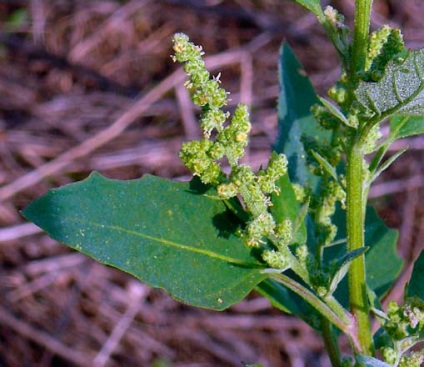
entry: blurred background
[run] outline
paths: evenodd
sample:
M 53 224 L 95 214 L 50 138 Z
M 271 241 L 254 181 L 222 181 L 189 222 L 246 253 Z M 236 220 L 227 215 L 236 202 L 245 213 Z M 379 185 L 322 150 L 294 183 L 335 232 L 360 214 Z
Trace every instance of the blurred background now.
M 318 92 L 323 94 L 340 73 L 336 56 L 313 16 L 289 1 L 279 0 L 28 0 L 2 0 L 0 4 L 0 367 L 64 366 L 241 367 L 243 363 L 261 362 L 265 367 L 325 367 L 329 365 L 319 338 L 307 325 L 273 309 L 267 301 L 253 294 L 240 304 L 220 313 L 192 308 L 175 302 L 162 291 L 149 288 L 117 270 L 103 266 L 55 242 L 24 221 L 18 211 L 49 189 L 82 179 L 95 169 L 110 178 L 133 179 L 147 173 L 186 181 L 191 177 L 177 157 L 181 142 L 201 136 L 197 118 L 199 111 L 192 106 L 183 86 L 184 74 L 170 59 L 172 34 L 182 31 L 204 47 L 208 66 L 214 75 L 221 73 L 222 86 L 231 92 L 230 110 L 240 101 L 251 105 L 253 129 L 247 160 L 254 168 L 265 164 L 276 135 L 277 64 L 279 47 L 284 39 L 294 48 Z M 399 253 L 407 262 L 399 283 L 392 289 L 392 296 L 399 299 L 408 276 L 408 265 L 423 247 L 424 229 L 424 137 L 414 137 L 396 143 L 394 149 L 409 146 L 409 151 L 381 176 L 371 192 L 372 201 L 388 225 L 400 229 Z M 375 0 L 372 29 L 387 24 L 402 28 L 406 44 L 411 48 L 424 48 L 424 2 L 420 0 Z M 349 24 L 353 16 L 354 0 L 324 1 L 344 12 Z

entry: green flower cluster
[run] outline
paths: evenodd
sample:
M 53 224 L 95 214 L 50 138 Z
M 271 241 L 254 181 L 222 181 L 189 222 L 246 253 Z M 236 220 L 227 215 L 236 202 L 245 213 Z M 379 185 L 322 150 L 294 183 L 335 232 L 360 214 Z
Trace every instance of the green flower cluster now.
M 331 6 L 327 6 L 323 11 L 324 17 L 320 18 L 320 22 L 326 30 L 328 35 L 331 39 L 335 47 L 344 63 L 347 64 L 347 62 L 349 51 L 349 40 L 348 38 L 350 30 L 344 23 L 344 16 Z
M 363 79 L 366 81 L 371 81 L 375 82 L 380 80 L 384 75 L 386 67 L 390 61 L 402 61 L 401 54 L 406 51 L 402 35 L 399 29 L 394 29 L 386 25 L 371 34 L 370 39 L 366 64 L 365 68 L 367 71 Z
M 245 243 L 251 246 L 257 246 L 266 242 L 264 238 L 275 237 L 282 243 L 288 243 L 287 223 L 277 224 L 268 209 L 272 205 L 270 197 L 271 193 L 278 193 L 277 180 L 287 173 L 287 160 L 284 155 L 272 154 L 267 169 L 262 169 L 255 174 L 249 166 L 237 164 L 244 153 L 251 127 L 247 105 L 241 104 L 237 106 L 229 124 L 225 124 L 230 114 L 221 110 L 227 103 L 227 92 L 219 86 L 219 77 L 211 78 L 202 59 L 202 48 L 191 43 L 186 35 L 180 33 L 175 35 L 173 40 L 174 60 L 184 63 L 184 69 L 189 77 L 189 81 L 185 83 L 194 103 L 202 108 L 201 119 L 201 124 L 204 134 L 204 140 L 192 141 L 183 144 L 179 156 L 187 167 L 206 184 L 211 184 L 217 187 L 218 196 L 225 200 L 238 196 L 242 198 L 246 210 L 250 217 L 247 223 L 243 234 Z M 264 259 L 272 266 L 282 265 L 283 257 L 280 253 L 264 252 Z M 231 173 L 227 176 L 223 171 L 220 164 L 223 159 L 227 160 L 231 168 Z
M 328 130 L 332 130 L 336 128 L 340 125 L 340 120 L 336 117 L 325 107 L 318 104 L 312 105 L 311 112 L 315 119 L 323 129 Z M 334 95 L 329 95 L 332 99 L 340 103 L 341 99 L 338 98 L 337 93 L 340 93 L 338 88 L 336 92 L 336 86 L 331 89 L 334 90 Z M 344 91 L 344 89 L 340 89 L 340 91 Z
M 232 167 L 237 165 L 238 161 L 244 154 L 244 150 L 248 142 L 248 134 L 251 128 L 247 106 L 240 103 L 237 107 L 230 124 L 224 126 L 229 114 L 221 109 L 227 104 L 227 92 L 220 85 L 219 77 L 210 78 L 210 74 L 206 69 L 205 64 L 202 58 L 203 54 L 201 47 L 193 44 L 185 34 L 179 33 L 173 37 L 173 48 L 175 52 L 172 60 L 184 63 L 184 69 L 189 77 L 189 81 L 185 83 L 194 103 L 202 108 L 201 118 L 201 124 L 204 134 L 204 140 L 184 143 L 180 152 L 180 157 L 189 169 L 193 171 L 195 175 L 199 176 L 204 183 L 216 185 L 224 181 L 225 177 L 218 162 L 225 156 Z M 211 141 L 211 134 L 216 129 L 216 138 Z
M 387 67 L 390 62 L 398 63 L 403 61 L 407 54 L 402 35 L 399 29 L 393 29 L 388 26 L 384 26 L 379 29 L 370 35 L 368 50 L 365 65 L 365 71 L 359 76 L 359 80 L 367 82 L 378 82 L 384 76 Z M 329 97 L 336 102 L 340 109 L 347 119 L 349 127 L 359 128 L 359 121 L 366 121 L 366 112 L 359 102 L 352 97 L 351 90 L 357 88 L 348 77 L 348 70 L 345 64 L 340 79 L 328 91 Z M 325 17 L 324 24 L 343 59 L 346 60 L 346 55 L 350 55 L 346 46 L 347 34 L 343 22 L 343 16 L 331 7 L 327 7 L 324 13 Z M 314 117 L 323 128 L 329 130 L 340 130 L 340 120 L 325 107 L 321 105 L 315 105 L 312 110 Z
M 347 73 L 343 71 L 339 79 L 328 91 L 328 96 L 332 99 L 343 109 L 347 111 L 346 116 L 349 121 L 351 126 L 357 126 L 356 122 L 350 119 L 350 115 L 353 115 L 351 109 L 349 98 L 348 99 L 349 93 L 349 81 Z
M 389 303 L 387 311 L 387 318 L 383 324 L 383 329 L 386 331 L 393 343 L 392 347 L 383 348 L 382 352 L 386 362 L 392 365 L 403 367 L 420 367 L 424 360 L 424 350 L 417 352 L 405 353 L 417 343 L 424 340 L 424 301 L 416 297 L 407 299 L 403 305 L 399 305 L 393 301 Z
M 278 192 L 276 181 L 287 173 L 287 160 L 284 155 L 272 154 L 267 169 L 261 169 L 256 175 L 249 166 L 245 165 L 234 166 L 227 181 L 219 185 L 217 189 L 219 197 L 226 199 L 239 195 L 242 197 L 246 209 L 251 217 L 247 224 L 245 234 L 245 242 L 250 246 L 257 246 L 264 243 L 263 238 L 275 235 L 279 238 L 286 236 L 285 232 L 281 230 L 282 224 L 277 224 L 268 209 L 272 204 L 269 196 L 271 193 Z
M 227 104 L 227 92 L 219 86 L 219 76 L 211 79 L 210 74 L 205 68 L 205 64 L 202 58 L 204 54 L 201 47 L 189 42 L 189 37 L 182 33 L 176 33 L 173 38 L 173 47 L 175 54 L 172 59 L 184 64 L 184 71 L 189 75 L 189 80 L 185 85 L 191 94 L 194 104 L 202 108 L 201 125 L 208 137 L 213 129 L 222 130 L 224 123 L 228 117 L 228 113 L 225 113 L 220 109 Z
M 306 160 L 310 171 L 316 176 L 320 176 L 322 183 L 316 193 L 310 192 L 310 212 L 314 214 L 315 221 L 315 231 L 319 246 L 323 246 L 327 245 L 333 241 L 337 233 L 337 227 L 332 222 L 332 218 L 335 213 L 337 203 L 340 202 L 342 207 L 345 207 L 346 194 L 343 186 L 344 177 L 338 174 L 338 182 L 332 177 L 321 162 L 316 159 L 316 153 L 332 167 L 337 167 L 342 158 L 342 148 L 339 139 L 336 139 L 329 144 L 321 144 L 311 137 L 302 137 L 302 141 L 304 145 L 306 153 Z
M 388 319 L 383 326 L 393 340 L 401 340 L 414 335 L 418 335 L 424 331 L 424 301 L 418 298 L 408 298 L 404 305 L 400 306 L 395 302 L 393 301 L 388 304 L 387 315 Z
M 314 205 L 316 214 L 316 223 L 318 235 L 318 241 L 321 246 L 329 245 L 334 239 L 337 233 L 337 227 L 332 222 L 332 218 L 335 213 L 337 202 L 340 202 L 343 208 L 345 204 L 346 195 L 345 191 L 340 185 L 340 184 L 332 179 L 328 179 L 322 190 L 320 192 L 320 196 L 314 198 Z

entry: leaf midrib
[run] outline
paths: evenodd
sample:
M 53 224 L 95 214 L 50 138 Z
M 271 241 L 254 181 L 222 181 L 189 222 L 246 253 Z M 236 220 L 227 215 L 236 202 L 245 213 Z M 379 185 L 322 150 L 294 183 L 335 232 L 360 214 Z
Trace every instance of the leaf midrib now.
M 180 250 L 200 254 L 221 261 L 234 265 L 252 268 L 256 267 L 260 269 L 264 268 L 259 264 L 249 263 L 236 259 L 226 256 L 220 254 L 206 249 L 198 248 L 183 244 L 175 242 L 162 238 L 156 237 L 140 232 L 124 228 L 120 226 L 93 222 L 87 222 L 79 220 L 75 218 L 68 218 L 66 219 L 72 222 L 86 225 L 88 224 L 92 226 L 101 228 L 124 233 L 152 241 L 160 243 L 163 245 L 176 248 Z

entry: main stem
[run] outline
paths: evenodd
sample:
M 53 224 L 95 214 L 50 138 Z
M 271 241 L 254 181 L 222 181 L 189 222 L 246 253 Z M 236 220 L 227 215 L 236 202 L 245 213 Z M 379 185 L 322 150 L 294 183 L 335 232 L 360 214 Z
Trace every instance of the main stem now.
M 364 145 L 360 131 L 356 131 L 355 136 L 351 139 L 347 156 L 346 178 L 347 210 L 347 240 L 348 252 L 364 247 L 364 235 L 366 200 L 364 157 Z M 365 258 L 364 254 L 353 261 L 349 269 L 349 297 L 350 307 L 357 323 L 357 337 L 359 348 L 357 352 L 368 355 L 374 355 L 374 349 L 370 318 L 370 312 L 367 294 L 365 263 Z M 355 21 L 350 63 L 349 74 L 352 90 L 356 86 L 361 74 L 364 70 L 368 49 L 370 20 L 372 0 L 355 0 Z
M 350 74 L 350 79 L 354 82 L 358 80 L 360 74 L 364 69 L 368 48 L 370 19 L 372 3 L 372 0 L 355 0 L 355 19 L 353 41 L 351 51 Z
M 347 159 L 346 175 L 347 183 L 347 236 L 348 250 L 351 251 L 364 247 L 365 204 L 364 169 L 364 150 L 361 142 L 357 141 L 353 141 Z M 357 326 L 358 334 L 357 338 L 361 349 L 357 352 L 368 355 L 373 355 L 374 351 L 369 313 L 369 305 L 367 296 L 365 263 L 365 259 L 363 255 L 353 261 L 349 269 L 349 298 L 351 310 L 357 322 Z

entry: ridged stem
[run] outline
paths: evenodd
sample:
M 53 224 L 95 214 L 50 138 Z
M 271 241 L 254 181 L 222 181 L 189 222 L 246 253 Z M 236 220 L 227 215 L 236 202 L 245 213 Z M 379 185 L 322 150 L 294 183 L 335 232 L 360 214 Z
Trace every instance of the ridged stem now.
M 350 78 L 353 82 L 357 81 L 360 73 L 364 71 L 368 48 L 370 19 L 372 4 L 372 0 L 355 0 L 355 18 L 353 40 L 351 51 Z
M 365 205 L 366 180 L 364 173 L 364 150 L 360 142 L 353 142 L 347 158 L 346 177 L 347 183 L 346 187 L 347 201 L 347 241 L 348 251 L 352 251 L 364 247 Z M 351 311 L 356 319 L 358 331 L 357 339 L 361 350 L 357 352 L 368 355 L 373 355 L 374 351 L 371 329 L 366 283 L 365 259 L 363 255 L 353 261 L 349 269 L 348 277 L 349 279 L 349 298 Z

